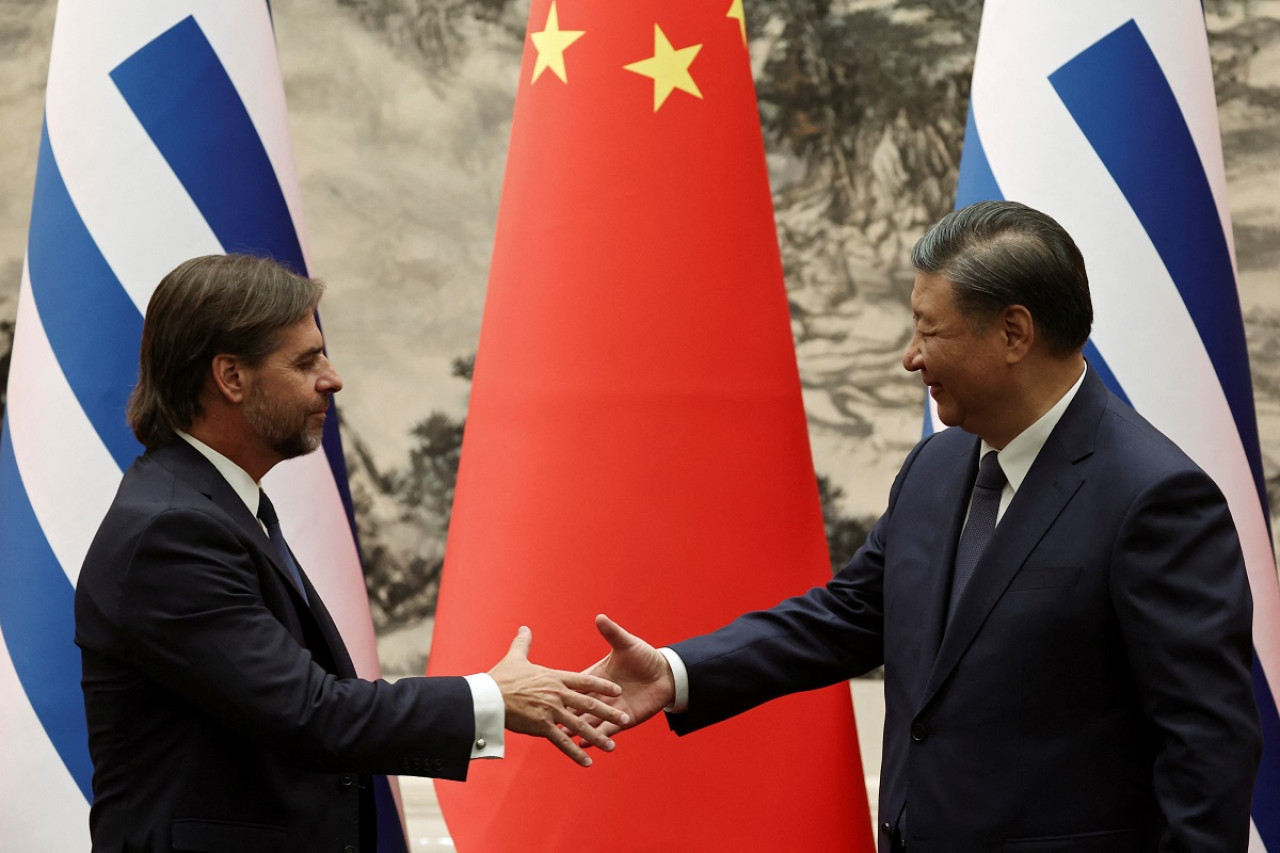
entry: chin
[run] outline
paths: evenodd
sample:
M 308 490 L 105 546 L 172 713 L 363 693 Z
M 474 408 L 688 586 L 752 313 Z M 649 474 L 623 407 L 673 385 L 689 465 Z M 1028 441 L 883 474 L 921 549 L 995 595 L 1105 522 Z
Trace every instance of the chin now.
M 946 407 L 940 406 L 935 402 L 935 406 L 934 410 L 939 421 L 948 427 L 959 426 L 962 419 L 952 410 Z
M 274 448 L 283 459 L 292 459 L 312 453 L 319 448 L 322 443 L 323 434 L 319 432 L 304 431 L 278 444 Z

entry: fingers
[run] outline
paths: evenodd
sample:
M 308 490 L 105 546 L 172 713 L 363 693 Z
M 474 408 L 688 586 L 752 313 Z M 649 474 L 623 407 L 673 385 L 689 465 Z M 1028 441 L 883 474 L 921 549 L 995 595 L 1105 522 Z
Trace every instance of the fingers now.
M 558 731 L 574 743 L 574 747 L 578 749 L 588 746 L 594 746 L 605 751 L 612 751 L 616 745 L 609 735 L 620 730 L 617 726 L 607 723 L 602 726 L 595 726 L 588 724 L 584 718 L 571 713 L 566 712 L 562 715 L 558 714 Z M 572 738 L 575 734 L 581 739 L 581 746 Z M 605 731 L 605 726 L 609 726 L 609 731 Z
M 591 728 L 607 738 L 611 738 L 625 729 L 609 722 L 604 722 L 590 715 L 586 715 L 582 719 L 589 724 Z M 579 740 L 579 745 L 585 749 L 592 745 L 584 738 Z
M 566 687 L 580 694 L 595 694 L 603 696 L 619 696 L 622 692 L 622 688 L 614 682 L 604 678 L 584 673 L 576 673 L 565 671 L 557 671 L 553 674 L 560 679 Z
M 585 749 L 563 729 L 555 728 L 547 737 L 556 747 L 582 767 L 590 767 L 592 763 L 591 757 L 586 753 Z
M 583 767 L 590 767 L 592 760 L 585 750 L 593 746 L 607 752 L 616 748 L 611 735 L 621 729 L 617 726 L 607 722 L 597 726 L 591 724 L 565 707 L 549 709 L 551 718 L 554 722 L 544 721 L 526 733 L 542 735 L 567 756 Z
M 521 626 L 519 629 L 508 650 L 507 657 L 517 657 L 523 659 L 527 659 L 531 644 L 531 630 L 526 626 Z
M 564 697 L 565 707 L 571 710 L 575 718 L 609 722 L 621 727 L 626 727 L 630 721 L 629 715 L 620 708 L 615 707 L 591 697 L 576 692 L 572 692 Z

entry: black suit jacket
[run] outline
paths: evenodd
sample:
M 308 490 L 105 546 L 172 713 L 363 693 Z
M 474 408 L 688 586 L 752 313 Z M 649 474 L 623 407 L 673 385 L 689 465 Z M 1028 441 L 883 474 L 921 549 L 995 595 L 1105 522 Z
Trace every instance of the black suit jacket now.
M 196 450 L 180 440 L 142 455 L 130 468 L 88 552 L 76 589 L 76 641 L 82 650 L 83 686 L 94 772 L 90 822 L 94 851 L 230 851 L 241 852 L 372 850 L 374 823 L 367 774 L 381 773 L 465 778 L 475 729 L 471 691 L 462 678 L 411 678 L 392 683 L 359 680 L 337 629 L 314 588 L 307 585 L 308 606 L 289 581 L 260 525 L 219 472 Z
M 1227 505 L 1214 483 L 1171 442 L 1109 392 L 1091 371 L 1016 493 L 944 633 L 952 561 L 977 466 L 979 439 L 955 428 L 933 435 L 914 448 L 892 486 L 888 507 L 863 547 L 829 584 L 763 612 L 745 615 L 717 632 L 672 646 L 689 667 L 689 712 L 668 717 L 678 733 L 692 731 L 782 694 L 826 685 L 884 664 L 886 711 L 880 804 L 883 850 L 893 823 L 901 815 L 911 853 L 1178 851 L 1233 853 L 1247 848 L 1251 790 L 1260 752 L 1259 726 L 1251 686 L 1251 598 L 1238 539 Z M 821 748 L 821 738 L 797 720 L 797 748 Z

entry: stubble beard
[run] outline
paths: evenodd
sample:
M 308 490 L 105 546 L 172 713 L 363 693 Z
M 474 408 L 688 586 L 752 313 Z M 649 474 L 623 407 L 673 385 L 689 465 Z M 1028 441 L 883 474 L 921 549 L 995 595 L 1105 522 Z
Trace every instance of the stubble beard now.
M 244 410 L 245 419 L 256 434 L 284 459 L 290 459 L 305 455 L 318 449 L 323 439 L 323 429 L 311 429 L 309 422 L 311 410 L 299 413 L 288 409 L 286 405 L 254 393 L 246 403 Z

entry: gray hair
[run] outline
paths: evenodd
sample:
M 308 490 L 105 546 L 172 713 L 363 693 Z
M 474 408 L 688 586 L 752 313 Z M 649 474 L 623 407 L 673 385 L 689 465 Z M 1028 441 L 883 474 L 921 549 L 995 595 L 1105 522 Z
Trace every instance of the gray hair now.
M 1081 351 L 1089 336 L 1093 315 L 1084 258 L 1068 233 L 1050 216 L 1013 201 L 983 201 L 952 212 L 928 230 L 914 247 L 911 260 L 918 272 L 941 275 L 954 285 L 953 295 L 960 311 L 979 325 L 984 325 L 998 312 L 1012 304 L 1026 307 L 1054 355 L 1065 356 Z
M 143 326 L 138 382 L 128 402 L 127 419 L 137 439 L 148 448 L 171 442 L 201 414 L 199 398 L 210 372 L 213 356 L 231 353 L 256 367 L 279 346 L 282 331 L 315 313 L 324 290 L 323 282 L 295 274 L 271 259 L 232 254 L 203 256 L 186 261 L 163 278 L 150 299 Z

